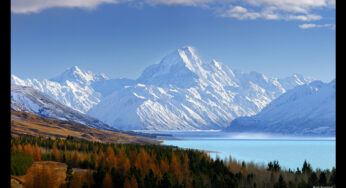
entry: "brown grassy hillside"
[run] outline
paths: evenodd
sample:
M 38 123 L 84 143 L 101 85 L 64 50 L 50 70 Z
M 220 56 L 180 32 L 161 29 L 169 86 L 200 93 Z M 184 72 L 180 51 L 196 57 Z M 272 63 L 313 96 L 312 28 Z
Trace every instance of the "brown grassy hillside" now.
M 11 110 L 11 136 L 17 136 L 26 135 L 39 136 L 55 138 L 59 137 L 61 138 L 65 138 L 68 136 L 72 136 L 76 139 L 80 139 L 84 140 L 93 141 L 113 143 L 126 143 L 149 144 L 159 144 L 162 142 L 151 139 L 129 135 L 121 133 L 111 131 L 101 130 L 93 128 L 80 124 L 68 121 L 57 120 L 57 119 L 41 117 L 33 114 Z

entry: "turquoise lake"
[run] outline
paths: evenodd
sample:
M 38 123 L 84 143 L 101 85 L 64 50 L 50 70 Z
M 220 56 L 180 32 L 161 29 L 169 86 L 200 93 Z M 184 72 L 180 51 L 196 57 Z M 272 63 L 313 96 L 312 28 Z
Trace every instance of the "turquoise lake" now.
M 164 140 L 164 144 L 176 146 L 183 148 L 189 148 L 210 151 L 214 151 L 219 153 L 209 152 L 210 156 L 215 159 L 217 155 L 222 159 L 230 156 L 235 159 L 247 162 L 264 163 L 266 166 L 269 161 L 278 160 L 281 167 L 288 169 L 289 168 L 296 170 L 298 166 L 300 170 L 305 160 L 311 164 L 312 168 L 331 169 L 336 166 L 336 143 L 335 139 L 311 139 L 313 140 L 305 139 L 234 139 L 215 137 L 216 138 L 209 137 L 205 138 L 201 137 L 184 137 L 179 140 Z

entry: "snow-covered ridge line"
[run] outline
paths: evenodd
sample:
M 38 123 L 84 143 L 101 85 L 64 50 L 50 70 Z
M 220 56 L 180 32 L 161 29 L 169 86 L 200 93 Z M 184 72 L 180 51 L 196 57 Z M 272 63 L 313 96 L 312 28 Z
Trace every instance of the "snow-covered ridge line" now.
M 329 83 L 324 83 L 320 81 L 314 81 L 309 84 L 299 86 L 283 94 L 274 100 L 269 104 L 259 113 L 250 117 L 241 117 L 234 120 L 228 128 L 227 130 L 234 132 L 260 132 L 286 134 L 300 136 L 335 136 L 336 126 L 335 128 L 336 122 L 336 90 L 335 79 Z

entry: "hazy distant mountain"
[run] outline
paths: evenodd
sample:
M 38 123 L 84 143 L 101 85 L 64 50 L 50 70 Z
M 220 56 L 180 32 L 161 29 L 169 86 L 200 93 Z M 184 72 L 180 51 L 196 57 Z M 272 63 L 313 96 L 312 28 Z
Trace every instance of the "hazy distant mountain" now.
M 324 83 L 320 81 L 314 81 L 307 85 L 300 86 L 288 91 L 270 103 L 259 113 L 251 117 L 240 117 L 231 122 L 231 124 L 227 130 L 234 132 L 253 132 L 274 133 L 279 134 L 302 135 L 335 136 L 336 124 L 336 90 L 335 79 L 331 83 Z
M 186 47 L 177 50 L 168 55 L 158 64 L 152 65 L 145 69 L 141 76 L 136 80 L 134 84 L 125 85 L 115 92 L 103 98 L 101 102 L 91 108 L 88 112 L 88 114 L 99 119 L 112 126 L 122 129 L 172 130 L 220 129 L 227 127 L 232 120 L 238 117 L 255 115 L 274 99 L 284 93 L 288 90 L 300 85 L 309 83 L 312 79 L 307 79 L 300 75 L 295 75 L 283 79 L 269 78 L 262 74 L 255 72 L 245 73 L 232 70 L 225 65 L 214 60 L 209 63 L 203 63 L 196 55 L 191 47 Z

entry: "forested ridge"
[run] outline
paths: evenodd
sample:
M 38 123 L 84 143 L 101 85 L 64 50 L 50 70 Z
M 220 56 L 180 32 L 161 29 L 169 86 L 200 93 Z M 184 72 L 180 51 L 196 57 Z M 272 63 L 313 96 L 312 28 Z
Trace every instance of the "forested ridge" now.
M 310 165 L 305 161 L 301 169 L 291 170 L 282 169 L 277 161 L 270 162 L 267 166 L 251 163 L 247 163 L 230 158 L 213 160 L 206 152 L 189 149 L 183 149 L 169 146 L 151 145 L 125 144 L 105 143 L 77 140 L 70 136 L 65 139 L 59 138 L 55 139 L 39 137 L 25 136 L 11 137 L 11 175 L 16 176 L 23 176 L 33 163 L 41 161 L 54 161 L 67 164 L 66 177 L 65 181 L 58 187 L 138 187 L 142 188 L 161 187 L 167 188 L 174 187 L 211 187 L 215 188 L 224 187 L 248 187 L 289 188 L 294 187 L 305 188 L 316 186 L 336 186 L 336 169 L 328 170 L 313 170 Z M 54 177 L 54 172 L 44 169 L 35 171 L 34 177 L 44 176 L 47 178 L 36 178 L 27 180 L 23 187 L 53 187 L 56 182 L 50 177 Z

